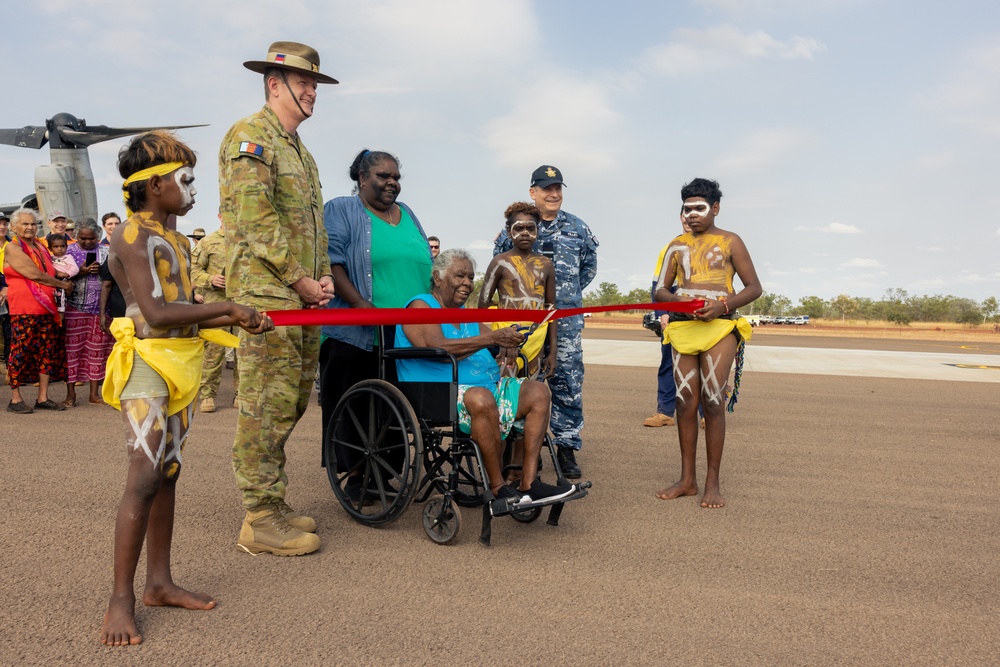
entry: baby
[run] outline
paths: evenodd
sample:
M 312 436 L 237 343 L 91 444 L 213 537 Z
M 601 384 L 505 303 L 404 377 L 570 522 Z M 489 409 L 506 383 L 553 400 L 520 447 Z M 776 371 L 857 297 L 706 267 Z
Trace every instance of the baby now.
M 79 268 L 75 261 L 67 255 L 68 247 L 68 238 L 65 234 L 51 233 L 46 236 L 46 240 L 56 272 L 56 277 L 66 281 L 78 274 Z M 66 296 L 65 289 L 55 289 L 54 296 L 57 306 L 57 310 L 61 313 L 65 312 Z

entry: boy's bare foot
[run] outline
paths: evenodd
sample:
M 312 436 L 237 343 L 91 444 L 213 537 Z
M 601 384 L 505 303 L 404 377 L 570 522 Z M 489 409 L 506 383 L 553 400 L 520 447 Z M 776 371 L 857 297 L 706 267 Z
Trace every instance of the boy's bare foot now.
M 147 606 L 172 606 L 195 610 L 210 610 L 216 606 L 216 602 L 213 598 L 206 594 L 186 590 L 173 584 L 151 588 L 147 586 L 142 597 L 143 604 Z
M 713 490 L 706 490 L 701 502 L 701 507 L 706 508 L 721 508 L 725 506 L 725 500 L 718 490 L 717 488 Z
M 684 496 L 696 495 L 698 491 L 697 484 L 689 484 L 677 482 L 669 487 L 657 491 L 656 495 L 659 499 L 666 500 L 673 499 Z
M 101 629 L 100 638 L 101 643 L 107 646 L 121 646 L 136 645 L 142 643 L 142 637 L 138 630 L 134 620 L 134 602 L 113 601 L 110 604 Z

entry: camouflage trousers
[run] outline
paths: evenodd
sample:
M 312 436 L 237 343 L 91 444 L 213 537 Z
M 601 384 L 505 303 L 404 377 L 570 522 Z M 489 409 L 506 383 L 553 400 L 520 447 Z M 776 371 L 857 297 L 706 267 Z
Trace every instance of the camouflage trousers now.
M 305 412 L 317 373 L 320 336 L 319 327 L 280 327 L 259 336 L 240 331 L 241 344 L 237 354 L 239 373 L 237 429 L 232 454 L 233 468 L 244 506 L 249 509 L 283 499 L 287 483 L 285 471 L 285 444 L 295 425 Z
M 565 329 L 560 325 L 557 335 L 557 365 L 555 373 L 548 381 L 552 399 L 550 426 L 554 444 L 560 447 L 567 447 L 578 450 L 582 447 L 581 431 L 584 423 L 582 394 L 584 375 L 582 344 L 582 330 Z
M 206 341 L 202 372 L 202 378 L 199 395 L 201 399 L 213 398 L 217 395 L 220 384 L 222 372 L 225 365 L 227 353 L 230 348 Z M 231 327 L 222 329 L 238 336 L 238 327 Z M 234 370 L 234 385 L 238 387 L 238 365 Z

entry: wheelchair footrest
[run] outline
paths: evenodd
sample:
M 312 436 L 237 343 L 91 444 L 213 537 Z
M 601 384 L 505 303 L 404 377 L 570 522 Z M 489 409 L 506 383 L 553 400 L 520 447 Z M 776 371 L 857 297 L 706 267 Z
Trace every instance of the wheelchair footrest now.
M 509 499 L 500 499 L 490 502 L 490 511 L 493 516 L 500 516 L 508 514 L 513 511 L 523 511 L 576 500 L 588 496 L 588 490 L 592 485 L 591 481 L 575 484 L 571 494 L 537 500 L 523 499 L 519 500 Z

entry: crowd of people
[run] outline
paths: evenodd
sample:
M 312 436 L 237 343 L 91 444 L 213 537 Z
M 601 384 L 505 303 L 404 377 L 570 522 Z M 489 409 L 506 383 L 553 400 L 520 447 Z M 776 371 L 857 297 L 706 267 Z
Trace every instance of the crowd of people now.
M 58 209 L 47 215 L 49 232 L 44 238 L 39 235 L 40 219 L 32 209 L 18 209 L 8 219 L 5 214 L 0 220 L 3 242 L 0 258 L 3 267 L 2 290 L 5 379 L 13 394 L 6 411 L 16 414 L 30 414 L 37 410 L 62 411 L 76 406 L 78 385 L 87 386 L 89 403 L 103 404 L 99 391 L 113 342 L 101 305 L 102 290 L 101 267 L 106 262 L 109 247 L 102 238 L 105 229 L 112 229 L 121 220 L 114 212 L 104 216 L 104 229 L 92 218 L 86 217 L 74 222 Z M 21 386 L 38 385 L 38 396 L 33 406 L 21 397 Z M 50 396 L 51 384 L 66 383 L 65 400 L 57 401 Z
M 244 67 L 263 76 L 265 103 L 259 111 L 232 124 L 218 150 L 220 229 L 207 236 L 202 228 L 185 239 L 175 222 L 195 205 L 195 153 L 168 131 L 142 133 L 120 151 L 118 165 L 128 215 L 71 221 L 58 210 L 47 213 L 50 235 L 40 240 L 36 213 L 23 209 L 0 222 L 4 350 L 12 398 L 7 410 L 21 414 L 76 406 L 76 385 L 87 386 L 89 403 L 106 402 L 122 412 L 128 455 L 127 481 L 116 519 L 113 590 L 100 641 L 117 647 L 142 642 L 135 620 L 133 582 L 144 540 L 148 550 L 144 604 L 211 610 L 214 599 L 174 584 L 169 561 L 176 485 L 182 465 L 182 450 L 199 399 L 201 412 L 213 412 L 228 348 L 235 348 L 236 422 L 231 462 L 245 513 L 235 543 L 248 554 L 305 555 L 320 549 L 317 521 L 288 505 L 285 444 L 307 408 L 314 383 L 319 385 L 324 434 L 337 402 L 353 384 L 379 376 L 379 352 L 387 347 L 442 347 L 459 359 L 458 422 L 481 447 L 490 489 L 497 498 L 551 500 L 572 492 L 571 485 L 547 486 L 537 476 L 538 453 L 547 429 L 552 433 L 560 468 L 567 479 L 581 478 L 584 373 L 580 314 L 539 326 L 520 321 L 469 325 L 403 323 L 398 326 L 275 326 L 267 312 L 304 309 L 462 308 L 473 292 L 476 262 L 469 253 L 427 235 L 415 211 L 401 201 L 400 159 L 386 151 L 362 149 L 347 168 L 355 190 L 323 203 L 317 165 L 297 131 L 313 115 L 318 85 L 339 83 L 321 71 L 317 50 L 295 42 L 274 42 L 263 60 L 246 61 Z M 674 380 L 682 460 L 681 480 L 657 494 L 663 499 L 698 493 L 694 472 L 697 407 L 706 411 L 709 464 L 703 507 L 721 507 L 718 473 L 725 432 L 724 387 L 742 339 L 749 337 L 731 313 L 761 292 L 740 237 L 713 227 L 721 196 L 716 183 L 698 178 L 682 190 L 684 233 L 662 251 L 653 292 L 657 301 L 705 300 L 702 308 L 667 323 Z M 531 172 L 527 201 L 506 208 L 477 306 L 510 309 L 562 309 L 582 307 L 583 291 L 596 276 L 598 241 L 585 221 L 563 209 L 564 173 L 546 163 Z M 390 380 L 449 381 L 452 372 L 437 361 L 423 359 L 384 369 Z M 519 473 L 505 480 L 500 469 L 501 442 L 513 428 L 520 431 Z M 66 399 L 58 403 L 50 397 L 51 384 L 66 381 Z M 35 406 L 25 403 L 19 389 L 37 382 Z M 360 477 L 346 486 L 353 501 L 365 495 Z M 733 273 L 738 273 L 745 289 L 733 290 Z M 337 461 L 351 469 L 348 453 Z

